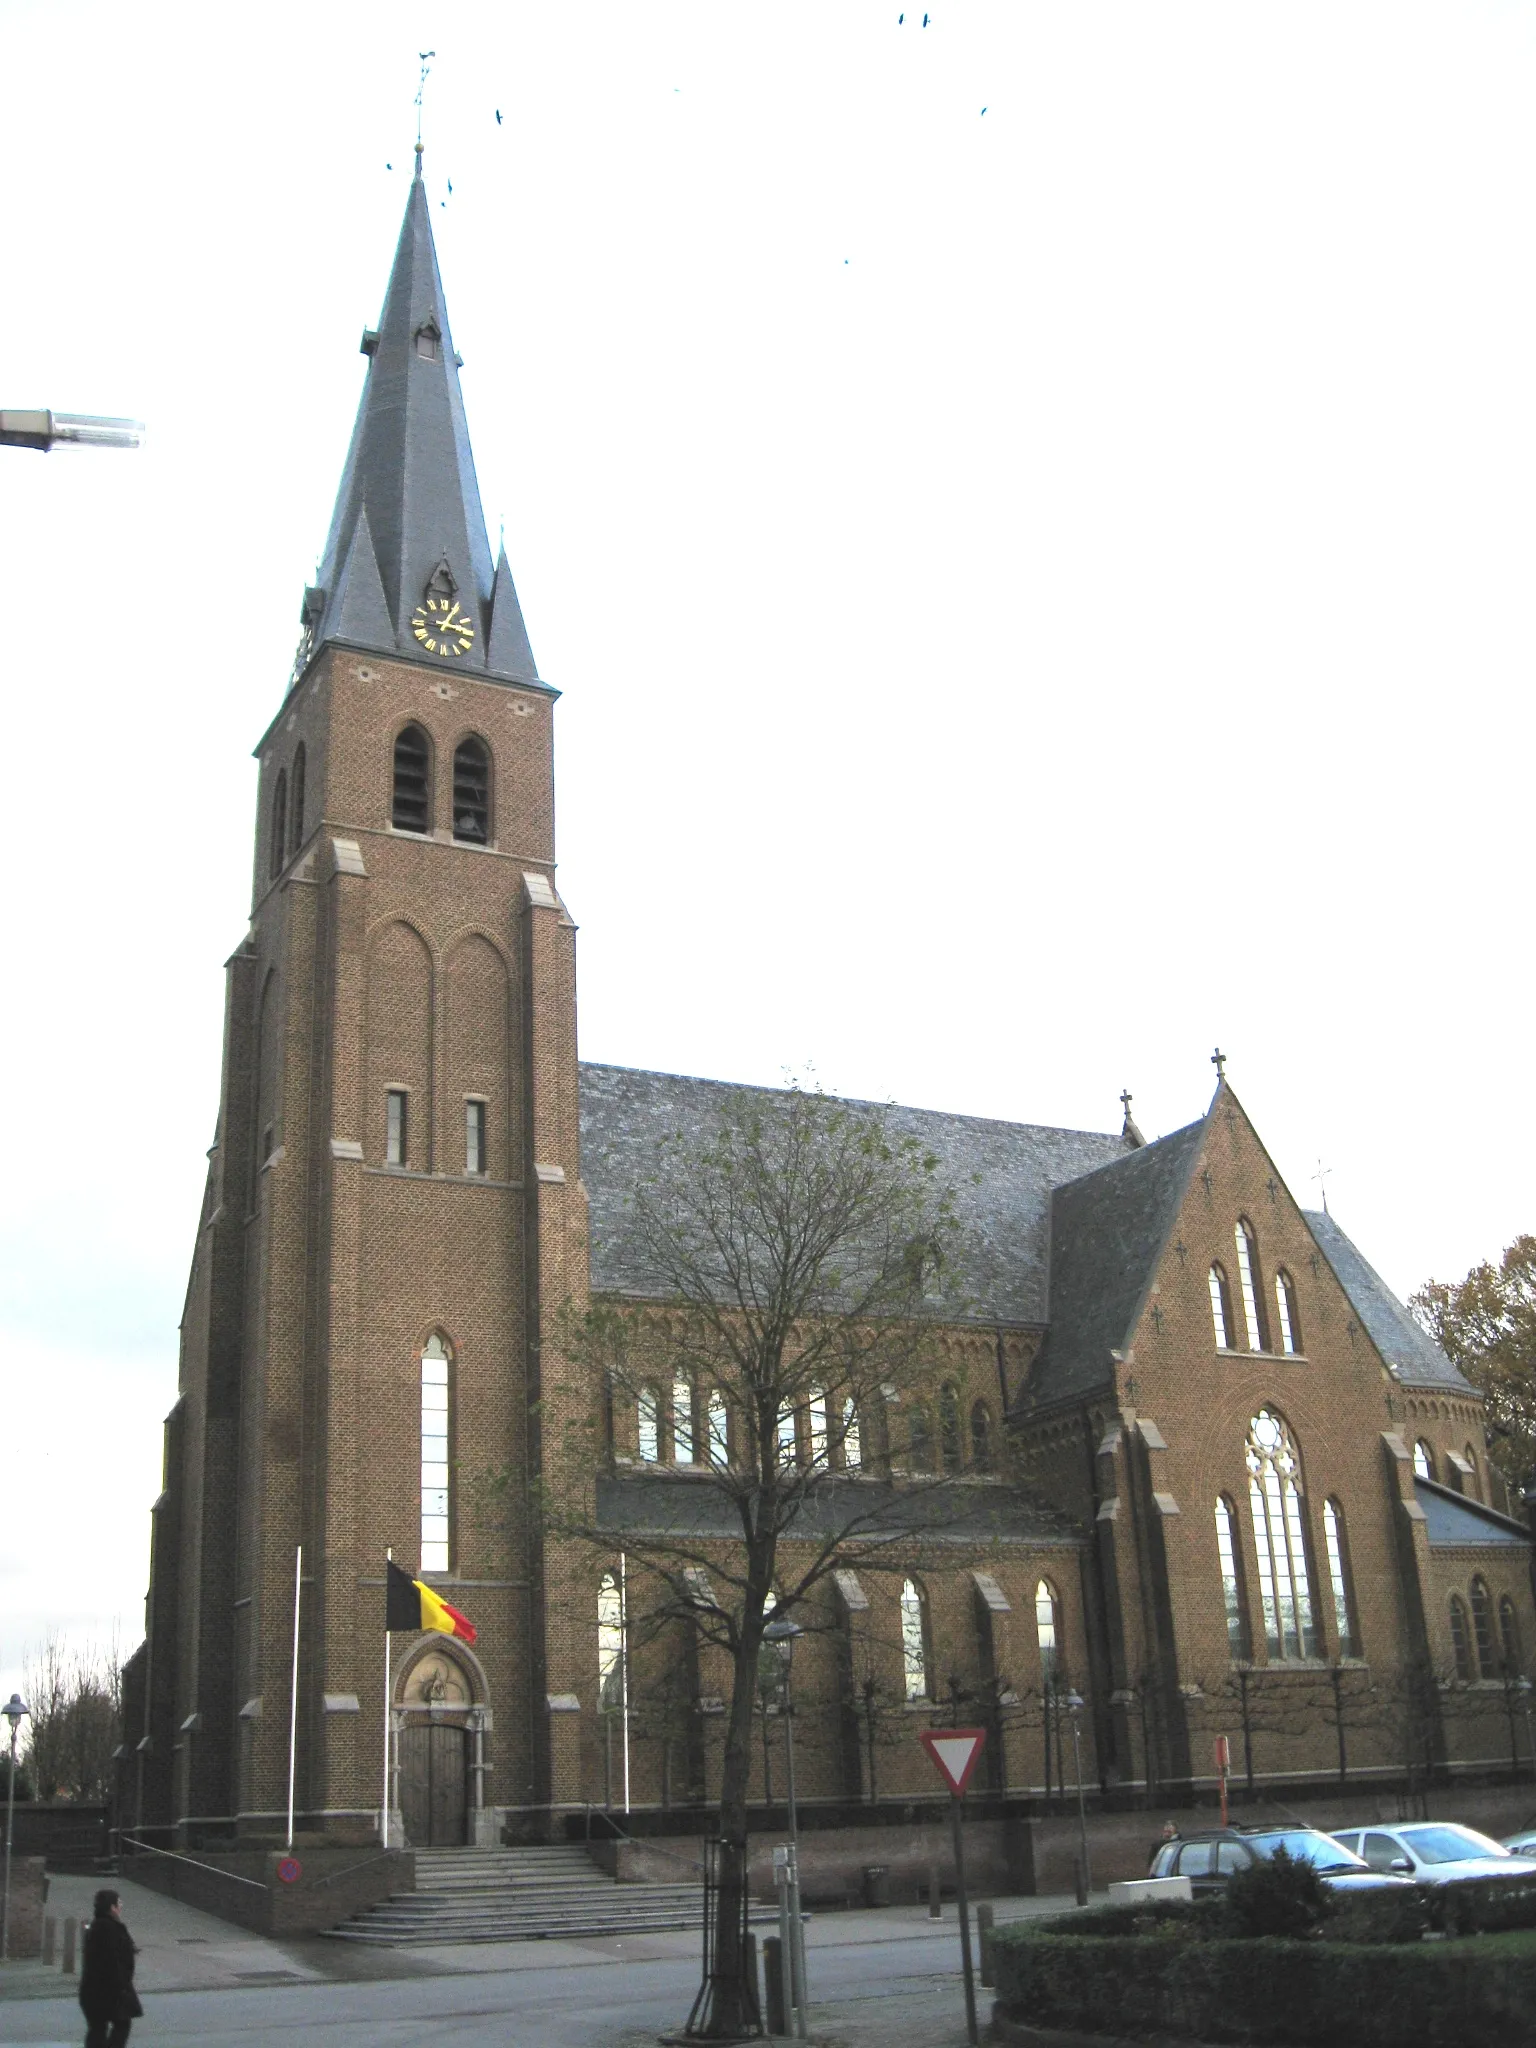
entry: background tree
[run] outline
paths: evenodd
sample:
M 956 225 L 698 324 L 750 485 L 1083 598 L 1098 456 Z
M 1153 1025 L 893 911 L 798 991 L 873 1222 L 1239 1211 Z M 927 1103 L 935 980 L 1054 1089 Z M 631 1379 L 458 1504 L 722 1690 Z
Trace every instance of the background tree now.
M 92 1802 L 108 1798 L 113 1786 L 113 1755 L 121 1740 L 121 1666 L 115 1647 L 104 1653 L 90 1646 L 70 1650 L 57 1635 L 49 1636 L 36 1656 L 24 1659 L 24 1691 L 30 1710 L 24 1759 L 37 1798 Z
M 1409 1307 L 1464 1376 L 1483 1396 L 1487 1406 L 1490 1456 L 1514 1488 L 1536 1482 L 1536 1236 L 1522 1235 L 1506 1248 L 1497 1264 L 1483 1262 L 1455 1284 L 1430 1280 L 1410 1297 Z
M 621 1543 L 628 1561 L 632 1631 L 661 1630 L 682 1619 L 729 1659 L 731 1681 L 723 1739 L 716 1978 L 693 2030 L 720 2039 L 747 2033 L 752 2018 L 741 1936 L 747 1872 L 747 1816 L 765 1620 L 783 1618 L 825 1628 L 828 1605 L 811 1598 L 836 1568 L 909 1569 L 924 1534 L 954 1518 L 927 1398 L 937 1384 L 935 1314 L 957 1312 L 945 1280 L 956 1224 L 932 1154 L 894 1129 L 886 1112 L 794 1088 L 783 1093 L 733 1092 L 712 1131 L 670 1140 L 625 1217 L 629 1251 L 655 1309 L 595 1304 L 568 1329 L 568 1351 L 592 1376 L 591 1413 L 639 1421 L 643 1455 L 657 1457 L 656 1432 L 688 1430 L 688 1461 L 705 1473 L 688 1484 L 672 1528 L 650 1508 L 644 1529 L 618 1529 L 589 1502 L 575 1515 L 568 1501 L 545 1502 L 550 1528 L 590 1542 L 596 1567 Z M 566 1472 L 596 1469 L 590 1444 L 574 1447 Z

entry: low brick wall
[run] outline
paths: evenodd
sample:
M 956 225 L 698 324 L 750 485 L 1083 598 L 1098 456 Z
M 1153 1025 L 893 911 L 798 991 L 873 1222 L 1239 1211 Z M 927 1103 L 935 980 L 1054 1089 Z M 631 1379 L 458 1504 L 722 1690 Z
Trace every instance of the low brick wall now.
M 35 1958 L 41 1954 L 43 1921 L 47 1884 L 44 1857 L 13 1853 L 10 1874 L 9 1912 L 9 1954 L 14 1961 Z
M 291 1885 L 277 1875 L 286 1852 L 266 1850 L 199 1851 L 194 1859 L 144 1852 L 124 1855 L 123 1874 L 163 1894 L 261 1934 L 281 1936 L 313 1932 L 335 1925 L 392 1895 L 415 1889 L 415 1860 L 410 1850 L 370 1851 L 353 1844 L 296 1849 L 302 1875 Z

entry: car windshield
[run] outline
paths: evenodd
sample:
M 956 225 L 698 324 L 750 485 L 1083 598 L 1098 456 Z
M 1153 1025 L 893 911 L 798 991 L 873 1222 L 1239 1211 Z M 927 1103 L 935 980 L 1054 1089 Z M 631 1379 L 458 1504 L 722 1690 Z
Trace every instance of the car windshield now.
M 1511 1854 L 1503 1846 L 1473 1830 L 1455 1826 L 1431 1826 L 1399 1831 L 1418 1859 L 1425 1864 L 1440 1864 L 1490 1856 L 1503 1859 Z
M 1299 1831 L 1249 1838 L 1249 1845 L 1255 1854 L 1267 1860 L 1283 1847 L 1292 1859 L 1309 1861 L 1322 1870 L 1350 1870 L 1368 1867 L 1360 1859 L 1342 1845 L 1319 1833 Z

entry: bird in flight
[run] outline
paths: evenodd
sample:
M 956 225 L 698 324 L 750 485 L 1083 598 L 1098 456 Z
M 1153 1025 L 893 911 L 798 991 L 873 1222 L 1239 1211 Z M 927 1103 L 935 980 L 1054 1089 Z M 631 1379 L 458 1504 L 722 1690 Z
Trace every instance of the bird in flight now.
M 494 112 L 497 125 L 502 125 L 503 121 L 502 111 L 498 109 Z

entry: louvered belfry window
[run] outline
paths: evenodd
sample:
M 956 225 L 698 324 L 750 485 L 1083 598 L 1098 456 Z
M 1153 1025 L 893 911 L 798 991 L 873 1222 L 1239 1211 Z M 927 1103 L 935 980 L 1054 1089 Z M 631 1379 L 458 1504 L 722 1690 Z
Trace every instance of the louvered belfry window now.
M 490 840 L 490 754 L 484 743 L 477 738 L 470 737 L 461 742 L 454 754 L 453 797 L 453 836 L 457 841 L 485 846 Z
M 396 738 L 393 759 L 393 792 L 391 822 L 396 829 L 424 833 L 431 829 L 430 784 L 430 746 L 426 735 L 420 727 L 413 724 L 405 727 Z

